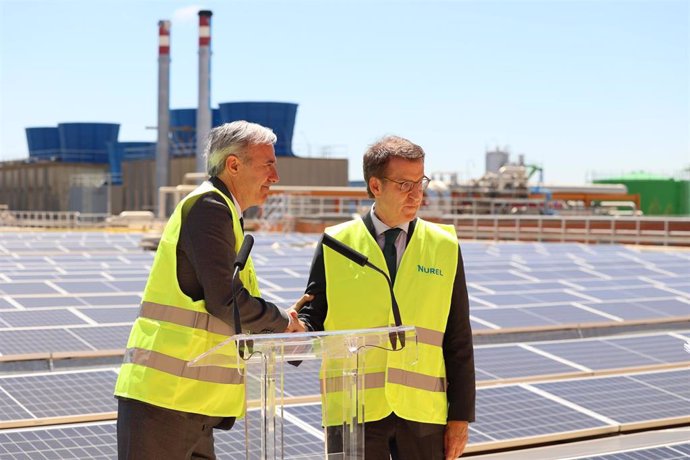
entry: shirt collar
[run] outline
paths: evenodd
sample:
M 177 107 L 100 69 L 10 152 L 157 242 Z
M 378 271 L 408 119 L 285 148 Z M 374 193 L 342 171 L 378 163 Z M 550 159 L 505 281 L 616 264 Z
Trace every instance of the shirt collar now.
M 375 211 L 375 204 L 373 204 L 370 213 L 376 236 L 380 235 L 387 230 L 391 228 L 391 227 L 384 223 L 376 216 Z M 410 222 L 406 222 L 395 227 L 399 228 L 407 235 L 409 227 Z

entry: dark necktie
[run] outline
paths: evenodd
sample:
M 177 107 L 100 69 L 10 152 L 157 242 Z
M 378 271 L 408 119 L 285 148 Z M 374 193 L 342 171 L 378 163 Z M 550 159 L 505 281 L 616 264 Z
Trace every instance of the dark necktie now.
M 240 220 L 240 225 L 243 232 L 244 229 L 244 222 L 243 217 L 240 217 L 239 222 Z
M 397 269 L 397 251 L 395 242 L 399 234 L 402 230 L 399 228 L 391 228 L 384 232 L 385 241 L 384 244 L 383 253 L 390 276 L 391 282 L 394 283 Z

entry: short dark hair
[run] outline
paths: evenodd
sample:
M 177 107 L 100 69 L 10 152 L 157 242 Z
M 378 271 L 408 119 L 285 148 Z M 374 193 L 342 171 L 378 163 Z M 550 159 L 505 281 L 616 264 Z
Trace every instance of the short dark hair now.
M 369 179 L 372 177 L 383 178 L 388 161 L 392 158 L 401 158 L 409 160 L 423 160 L 425 156 L 424 150 L 418 145 L 404 138 L 397 136 L 385 136 L 369 146 L 363 157 L 363 172 L 368 194 L 370 198 L 374 197 L 369 186 Z

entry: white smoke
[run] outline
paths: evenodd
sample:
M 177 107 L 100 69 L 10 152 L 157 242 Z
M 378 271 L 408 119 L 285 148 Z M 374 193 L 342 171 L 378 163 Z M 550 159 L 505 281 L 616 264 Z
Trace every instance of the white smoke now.
M 182 23 L 184 24 L 191 23 L 193 24 L 198 23 L 198 12 L 205 8 L 202 6 L 194 4 L 184 7 L 176 9 L 173 14 L 173 21 L 177 23 Z

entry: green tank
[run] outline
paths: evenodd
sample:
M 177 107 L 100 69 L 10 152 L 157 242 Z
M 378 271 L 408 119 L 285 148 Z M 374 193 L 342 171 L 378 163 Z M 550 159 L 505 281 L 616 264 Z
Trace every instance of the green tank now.
M 644 215 L 651 215 L 686 216 L 690 215 L 690 180 L 681 180 L 639 172 L 620 177 L 616 177 L 594 180 L 593 183 L 608 184 L 624 184 L 627 188 L 629 194 L 640 194 L 640 206 Z

